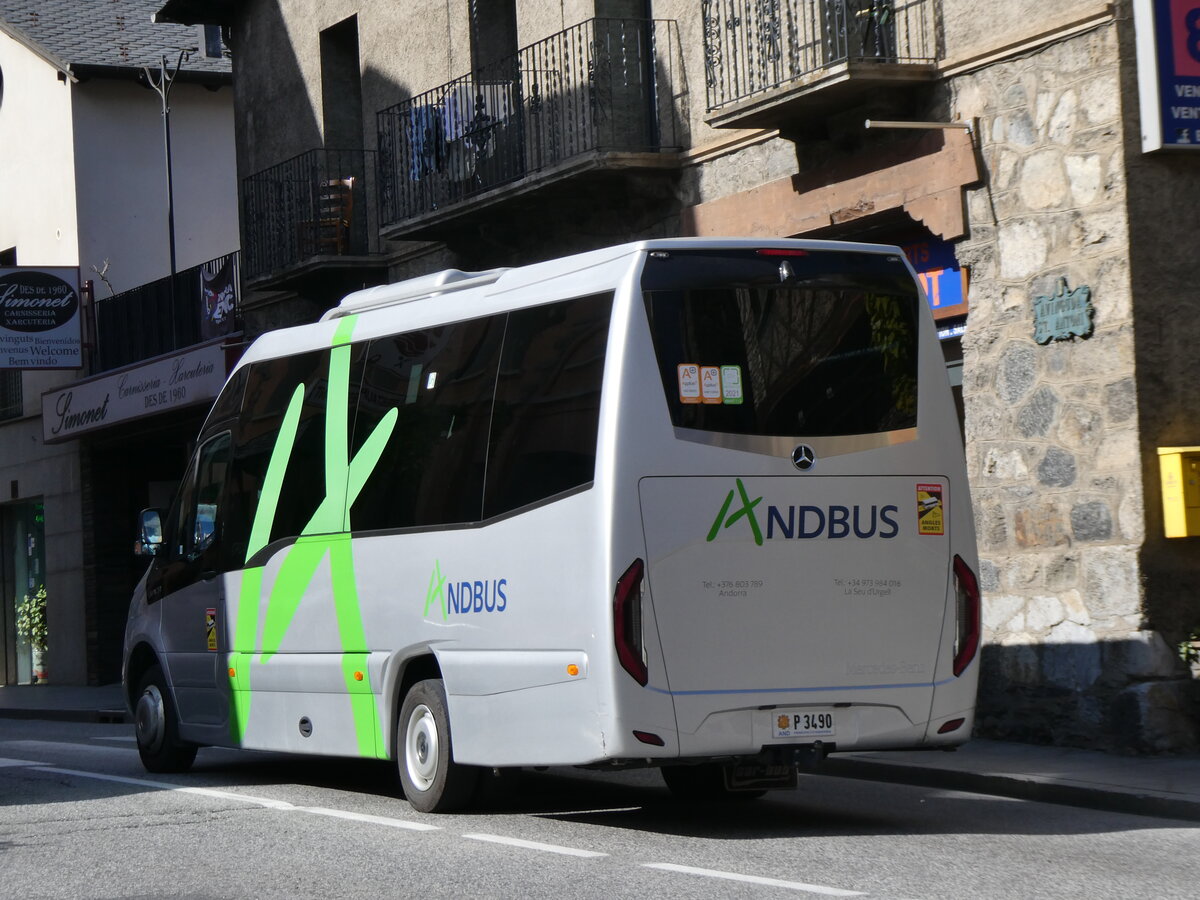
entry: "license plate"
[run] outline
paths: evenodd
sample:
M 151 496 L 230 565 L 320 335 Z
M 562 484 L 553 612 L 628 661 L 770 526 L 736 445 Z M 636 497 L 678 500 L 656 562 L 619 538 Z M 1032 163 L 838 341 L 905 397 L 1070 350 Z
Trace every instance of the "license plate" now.
M 732 791 L 751 791 L 775 789 L 795 789 L 798 784 L 798 775 L 795 765 L 769 764 L 738 764 L 724 767 L 725 786 Z
M 778 709 L 772 711 L 772 735 L 775 739 L 820 738 L 835 735 L 836 730 L 834 710 L 824 709 L 808 709 L 794 710 Z

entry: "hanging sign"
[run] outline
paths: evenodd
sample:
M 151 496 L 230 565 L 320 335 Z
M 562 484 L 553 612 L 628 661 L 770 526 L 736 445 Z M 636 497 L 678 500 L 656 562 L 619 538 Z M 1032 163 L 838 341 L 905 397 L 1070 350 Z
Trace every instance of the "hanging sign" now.
M 1137 55 L 1137 64 L 1143 152 L 1166 149 L 1200 150 L 1200 0 L 1134 0 L 1134 15 Z
M 77 268 L 18 267 L 0 269 L 0 369 L 74 369 L 82 366 L 81 345 L 81 304 Z

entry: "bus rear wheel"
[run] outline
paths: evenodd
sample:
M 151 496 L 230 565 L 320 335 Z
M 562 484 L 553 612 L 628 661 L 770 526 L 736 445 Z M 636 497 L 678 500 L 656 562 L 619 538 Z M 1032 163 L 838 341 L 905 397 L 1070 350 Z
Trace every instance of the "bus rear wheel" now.
M 448 710 L 443 683 L 437 679 L 428 679 L 417 683 L 410 688 L 403 702 L 397 724 L 397 756 L 399 775 L 406 798 L 415 809 L 422 812 L 447 812 L 463 808 L 471 801 L 478 783 L 479 772 L 477 768 L 454 763 Z
M 134 708 L 134 717 L 137 746 L 144 768 L 153 773 L 176 773 L 186 771 L 193 763 L 198 747 L 179 740 L 177 714 L 161 668 L 156 664 L 149 668 L 140 681 Z

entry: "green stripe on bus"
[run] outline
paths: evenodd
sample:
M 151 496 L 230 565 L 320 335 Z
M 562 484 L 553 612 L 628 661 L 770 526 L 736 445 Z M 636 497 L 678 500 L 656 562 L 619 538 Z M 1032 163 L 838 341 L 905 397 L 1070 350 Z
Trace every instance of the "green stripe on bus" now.
M 266 664 L 279 651 L 301 602 L 323 560 L 328 553 L 332 595 L 342 655 L 343 677 L 350 703 L 359 751 L 362 756 L 385 756 L 380 714 L 366 672 L 368 648 L 358 595 L 350 533 L 349 509 L 377 465 L 399 417 L 394 407 L 382 418 L 352 460 L 349 454 L 351 340 L 357 317 L 351 316 L 340 321 L 334 336 L 330 356 L 325 423 L 325 496 L 293 545 L 287 549 L 269 594 L 259 636 L 259 610 L 262 599 L 263 568 L 244 570 L 233 648 L 239 662 L 246 661 L 246 671 L 230 662 L 237 675 L 231 676 L 234 733 L 239 742 L 244 738 L 249 719 L 251 693 L 249 663 L 257 646 L 259 664 Z M 285 473 L 293 451 L 305 389 L 302 383 L 294 392 L 275 443 L 252 526 L 246 561 L 268 544 Z

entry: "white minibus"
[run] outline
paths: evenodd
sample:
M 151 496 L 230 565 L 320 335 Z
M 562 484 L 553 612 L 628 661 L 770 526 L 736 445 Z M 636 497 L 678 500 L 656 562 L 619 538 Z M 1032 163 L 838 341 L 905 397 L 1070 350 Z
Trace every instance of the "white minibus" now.
M 209 414 L 170 512 L 143 512 L 140 545 L 150 564 L 133 598 L 125 639 L 124 680 L 142 761 L 150 771 L 184 771 L 201 745 L 395 760 L 406 797 L 418 811 L 442 811 L 468 805 L 485 768 L 658 766 L 673 792 L 698 798 L 795 786 L 797 766 L 834 752 L 949 747 L 969 739 L 973 721 L 980 625 L 976 551 L 962 440 L 932 318 L 911 268 L 897 247 L 801 240 L 673 239 L 638 242 L 522 267 L 476 272 L 452 270 L 350 294 L 318 322 L 264 334 L 243 355 Z

